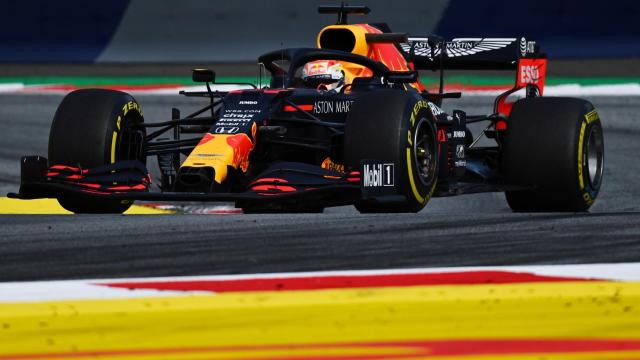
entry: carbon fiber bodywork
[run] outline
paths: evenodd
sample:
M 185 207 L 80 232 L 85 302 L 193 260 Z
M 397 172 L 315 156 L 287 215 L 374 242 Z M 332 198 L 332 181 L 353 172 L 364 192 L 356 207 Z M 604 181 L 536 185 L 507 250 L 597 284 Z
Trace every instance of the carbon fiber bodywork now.
M 503 191 L 515 188 L 504 184 L 500 164 L 502 138 L 511 108 L 506 96 L 517 90 L 527 88 L 527 96 L 539 96 L 543 92 L 545 59 L 538 51 L 537 44 L 521 39 L 461 39 L 449 41 L 431 37 L 418 38 L 393 33 L 383 24 L 347 25 L 341 22 L 322 30 L 318 36 L 318 48 L 280 49 L 261 56 L 258 61 L 270 74 L 270 83 L 267 87 L 226 92 L 212 91 L 207 81 L 207 92 L 181 92 L 184 96 L 205 98 L 209 103 L 200 110 L 183 117 L 175 108 L 169 121 L 133 124 L 143 130 L 142 157 L 157 156 L 162 175 L 158 193 L 128 186 L 124 180 L 112 178 L 116 190 L 90 188 L 80 179 L 71 180 L 48 176 L 49 166 L 78 164 L 43 164 L 42 159 L 23 158 L 21 192 L 8 196 L 25 199 L 42 198 L 106 198 L 123 200 L 235 201 L 239 203 L 293 203 L 301 201 L 320 207 L 353 204 L 360 201 L 393 202 L 405 196 L 395 189 L 393 163 L 376 163 L 377 159 L 361 159 L 360 164 L 345 164 L 344 135 L 351 111 L 361 98 L 380 91 L 400 92 L 415 108 L 396 115 L 407 116 L 413 127 L 418 107 L 427 112 L 426 121 L 432 123 L 437 134 L 437 183 L 432 191 L 435 197 L 487 191 Z M 470 116 L 459 109 L 448 115 L 439 106 L 444 98 L 460 97 L 454 94 L 439 93 L 425 91 L 415 72 L 416 68 L 431 69 L 440 68 L 499 69 L 518 70 L 514 88 L 496 99 L 494 114 Z M 306 87 L 300 76 L 300 70 L 307 62 L 336 60 L 342 63 L 350 81 L 339 91 Z M 490 124 L 480 135 L 495 139 L 496 145 L 488 148 L 477 147 L 466 123 L 486 121 Z M 197 70 L 193 80 L 213 80 L 216 75 L 212 72 Z M 169 131 L 173 133 L 171 139 L 164 138 Z M 346 14 L 340 16 L 346 23 Z

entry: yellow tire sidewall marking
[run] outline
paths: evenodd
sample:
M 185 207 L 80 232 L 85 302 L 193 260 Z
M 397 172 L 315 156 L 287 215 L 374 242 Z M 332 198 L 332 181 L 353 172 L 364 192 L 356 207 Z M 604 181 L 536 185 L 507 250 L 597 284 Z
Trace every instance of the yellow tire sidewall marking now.
M 111 151 L 111 161 L 110 161 L 112 164 L 115 163 L 115 154 L 116 148 L 117 136 L 118 132 L 114 131 L 112 136 Z
M 586 114 L 585 113 L 585 118 L 587 122 L 587 124 L 589 124 L 597 120 L 599 120 L 599 115 L 596 109 L 594 109 Z
M 422 195 L 417 187 L 414 177 L 414 174 L 412 164 L 411 147 L 406 147 L 406 151 L 407 169 L 411 189 L 414 196 L 417 201 L 421 204 L 427 203 L 429 196 L 422 196 Z M 427 101 L 423 100 L 419 100 L 413 105 L 410 117 L 411 128 L 408 132 L 408 144 L 411 146 L 413 145 L 412 135 L 412 131 L 415 131 L 415 119 L 419 112 L 423 109 L 427 109 L 428 105 Z
M 580 190 L 582 194 L 583 199 L 587 205 L 591 205 L 594 200 L 589 192 L 584 191 L 586 187 L 585 183 L 584 174 L 584 168 L 583 164 L 584 160 L 584 144 L 586 132 L 587 127 L 592 123 L 600 119 L 596 109 L 594 109 L 586 114 L 585 115 L 585 120 L 581 122 L 580 135 L 579 133 L 578 156 L 578 178 Z
M 584 191 L 585 185 L 584 186 L 583 168 L 583 149 L 585 132 L 587 124 L 586 122 L 582 122 L 579 136 L 578 153 L 578 177 L 580 189 Z
M 116 122 L 116 126 L 113 132 L 111 146 L 111 164 L 115 163 L 115 157 L 117 137 L 119 130 L 120 132 L 122 118 L 119 114 Z
M 110 159 L 111 164 L 116 162 L 116 146 L 117 142 L 118 134 L 121 130 L 121 123 L 123 118 L 127 115 L 129 111 L 136 111 L 142 119 L 143 115 L 140 105 L 134 101 L 129 101 L 121 108 L 122 112 L 117 118 L 115 127 L 112 135 Z
M 417 188 L 414 178 L 414 176 L 412 166 L 412 161 L 411 150 L 408 146 L 408 148 L 406 148 L 406 152 L 408 175 L 412 192 L 417 201 L 422 204 L 426 201 L 426 198 L 422 196 Z

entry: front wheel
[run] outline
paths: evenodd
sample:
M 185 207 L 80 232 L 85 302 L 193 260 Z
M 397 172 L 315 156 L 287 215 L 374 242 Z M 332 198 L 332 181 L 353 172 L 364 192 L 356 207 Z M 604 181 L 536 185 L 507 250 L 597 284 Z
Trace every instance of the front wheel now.
M 131 95 L 119 91 L 100 89 L 83 89 L 69 93 L 60 104 L 54 117 L 50 131 L 48 157 L 50 164 L 75 166 L 87 169 L 124 160 L 137 160 L 145 162 L 146 158 L 143 154 L 144 129 L 138 126 L 143 123 L 143 116 L 139 105 Z M 78 197 L 62 197 L 57 200 L 63 208 L 75 213 L 122 213 L 132 205 L 132 201 L 109 200 Z
M 434 191 L 437 179 L 438 165 L 438 147 L 435 125 L 427 101 L 406 92 L 390 89 L 364 95 L 357 99 L 347 117 L 346 124 L 344 146 L 345 163 L 353 168 L 358 168 L 362 160 L 371 159 L 394 164 L 399 198 L 384 202 L 374 199 L 362 200 L 354 205 L 362 213 L 417 212 L 424 208 Z
M 529 189 L 506 192 L 506 199 L 512 210 L 518 212 L 585 212 L 593 205 L 602 184 L 604 164 L 604 139 L 602 125 L 598 114 L 591 103 L 582 99 L 566 98 L 540 97 L 519 100 L 514 104 L 504 139 L 502 166 L 507 184 L 529 187 Z

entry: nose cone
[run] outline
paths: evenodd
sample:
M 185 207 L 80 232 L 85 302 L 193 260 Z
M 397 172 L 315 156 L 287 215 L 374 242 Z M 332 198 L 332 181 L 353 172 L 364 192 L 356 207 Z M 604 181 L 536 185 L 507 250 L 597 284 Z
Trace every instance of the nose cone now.
M 215 180 L 215 169 L 209 166 L 199 167 L 182 166 L 178 173 L 175 186 L 176 191 L 187 192 L 198 192 L 205 193 L 216 192 L 217 188 Z
M 200 191 L 206 192 L 218 187 L 224 183 L 228 176 L 229 169 L 233 169 L 245 172 L 248 170 L 249 162 L 249 155 L 254 147 L 254 143 L 247 134 L 241 133 L 232 135 L 228 134 L 215 134 L 207 133 L 183 163 L 178 174 L 177 182 L 186 189 L 205 189 Z

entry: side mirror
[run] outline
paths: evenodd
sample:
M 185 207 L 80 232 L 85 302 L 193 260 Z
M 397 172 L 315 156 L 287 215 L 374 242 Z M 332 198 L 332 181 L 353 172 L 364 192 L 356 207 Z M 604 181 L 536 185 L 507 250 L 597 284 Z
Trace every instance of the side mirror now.
M 384 78 L 387 83 L 415 83 L 418 79 L 418 71 L 389 71 L 384 74 Z
M 207 69 L 193 69 L 192 72 L 192 80 L 195 82 L 208 82 L 212 83 L 215 82 L 215 72 L 211 70 Z

